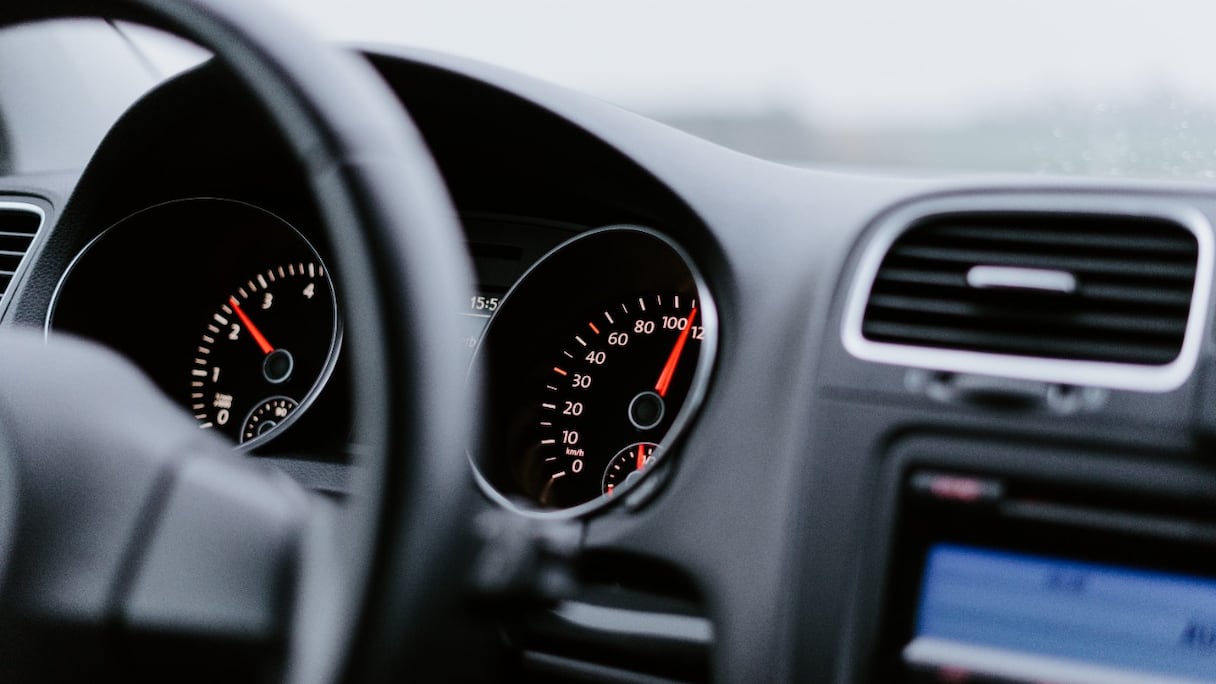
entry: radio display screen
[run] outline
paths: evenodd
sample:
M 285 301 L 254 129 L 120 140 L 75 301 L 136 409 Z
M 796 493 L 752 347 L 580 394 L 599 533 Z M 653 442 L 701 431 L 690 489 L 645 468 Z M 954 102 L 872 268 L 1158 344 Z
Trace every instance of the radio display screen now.
M 904 663 L 917 670 L 960 672 L 994 680 L 1086 684 L 1216 682 L 1216 579 L 1198 577 L 943 543 L 929 547 L 918 603 L 914 638 L 903 650 Z

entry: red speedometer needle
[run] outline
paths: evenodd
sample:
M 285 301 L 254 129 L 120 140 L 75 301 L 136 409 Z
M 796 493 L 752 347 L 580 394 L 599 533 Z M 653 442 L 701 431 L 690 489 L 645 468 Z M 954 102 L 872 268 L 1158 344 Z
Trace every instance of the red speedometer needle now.
M 656 383 L 655 390 L 661 397 L 665 397 L 667 391 L 679 361 L 698 310 L 694 307 L 691 311 L 685 328 L 681 331 Z
M 645 462 L 644 444 L 639 444 L 638 447 L 636 459 L 636 470 L 642 470 L 644 466 Z
M 240 306 L 235 298 L 230 296 L 229 303 L 245 327 L 249 332 L 264 354 L 270 355 L 274 350 L 273 347 Z

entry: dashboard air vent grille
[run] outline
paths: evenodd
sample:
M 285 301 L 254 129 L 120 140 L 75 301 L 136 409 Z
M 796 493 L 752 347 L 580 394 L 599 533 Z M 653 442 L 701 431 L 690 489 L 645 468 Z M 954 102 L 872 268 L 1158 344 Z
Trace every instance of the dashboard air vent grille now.
M 896 238 L 880 264 L 863 313 L 862 336 L 874 342 L 1029 357 L 1157 366 L 1167 365 L 1179 357 L 1186 333 L 1199 260 L 1197 235 L 1179 223 L 1164 218 L 1039 212 L 945 214 L 921 219 Z
M 0 201 L 0 297 L 7 291 L 42 222 L 43 214 L 32 205 Z

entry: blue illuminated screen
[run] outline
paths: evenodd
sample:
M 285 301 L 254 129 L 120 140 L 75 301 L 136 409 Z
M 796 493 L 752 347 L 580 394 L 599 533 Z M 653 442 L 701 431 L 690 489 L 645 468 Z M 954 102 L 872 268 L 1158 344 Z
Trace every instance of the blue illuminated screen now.
M 919 601 L 914 638 L 904 651 L 904 660 L 913 666 L 958 668 L 1019 681 L 1126 682 L 1145 681 L 1145 675 L 1159 682 L 1216 682 L 1216 580 L 1212 579 L 951 544 L 937 544 L 929 550 Z

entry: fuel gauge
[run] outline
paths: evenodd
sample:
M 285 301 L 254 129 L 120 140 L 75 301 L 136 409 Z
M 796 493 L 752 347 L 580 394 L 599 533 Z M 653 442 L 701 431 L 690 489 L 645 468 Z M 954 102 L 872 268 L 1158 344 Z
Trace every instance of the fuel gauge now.
M 653 463 L 654 453 L 658 445 L 652 442 L 639 442 L 625 447 L 614 456 L 605 470 L 602 479 L 602 493 L 606 496 L 611 496 L 617 488 L 630 484 L 641 476 L 647 467 Z

